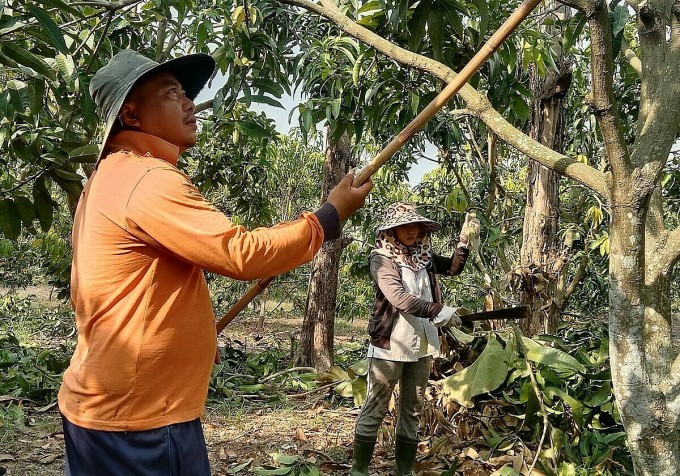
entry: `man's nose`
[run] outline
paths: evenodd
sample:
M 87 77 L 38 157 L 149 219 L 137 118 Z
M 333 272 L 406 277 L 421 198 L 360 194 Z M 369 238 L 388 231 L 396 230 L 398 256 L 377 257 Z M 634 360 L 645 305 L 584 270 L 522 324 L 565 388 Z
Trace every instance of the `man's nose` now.
M 185 99 L 184 104 L 184 110 L 189 111 L 193 111 L 195 108 L 195 104 L 192 100 L 185 96 L 184 99 Z

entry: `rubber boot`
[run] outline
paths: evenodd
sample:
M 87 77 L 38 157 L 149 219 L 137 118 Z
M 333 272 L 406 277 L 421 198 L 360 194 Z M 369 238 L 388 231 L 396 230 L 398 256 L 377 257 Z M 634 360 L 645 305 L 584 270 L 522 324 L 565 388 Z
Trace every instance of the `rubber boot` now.
M 371 437 L 357 434 L 355 434 L 354 441 L 353 461 L 349 476 L 368 476 L 368 468 L 374 449 L 376 442 L 376 436 Z
M 412 475 L 414 468 L 418 444 L 418 440 L 415 440 L 397 435 L 395 445 L 395 468 L 394 475 L 397 476 Z

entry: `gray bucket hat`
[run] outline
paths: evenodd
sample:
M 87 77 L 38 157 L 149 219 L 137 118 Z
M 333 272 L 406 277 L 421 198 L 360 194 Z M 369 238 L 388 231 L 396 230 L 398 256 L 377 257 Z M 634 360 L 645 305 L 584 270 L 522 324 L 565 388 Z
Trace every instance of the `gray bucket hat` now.
M 133 87 L 143 76 L 160 71 L 168 71 L 175 76 L 185 91 L 187 97 L 192 100 L 196 97 L 213 73 L 215 66 L 215 60 L 208 54 L 192 54 L 177 58 L 160 64 L 132 50 L 127 49 L 119 52 L 103 67 L 92 78 L 89 87 L 90 93 L 95 103 L 100 110 L 101 117 L 105 120 L 106 126 L 97 161 L 97 166 L 101 160 L 104 150 L 113 126 L 123 104 Z
M 399 202 L 389 205 L 386 211 L 382 222 L 377 230 L 378 232 L 402 225 L 406 224 L 419 223 L 426 232 L 435 232 L 441 228 L 440 224 L 417 213 L 414 206 L 406 203 Z

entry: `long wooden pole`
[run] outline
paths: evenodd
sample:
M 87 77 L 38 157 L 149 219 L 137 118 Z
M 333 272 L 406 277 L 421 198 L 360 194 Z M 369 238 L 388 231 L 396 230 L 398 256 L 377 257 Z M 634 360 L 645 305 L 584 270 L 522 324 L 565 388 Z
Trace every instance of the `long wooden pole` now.
M 392 140 L 372 161 L 363 168 L 353 181 L 353 186 L 357 187 L 365 183 L 383 165 L 417 132 L 440 110 L 444 107 L 471 78 L 521 23 L 536 7 L 543 0 L 525 0 L 490 38 L 452 81 L 396 136 Z M 250 288 L 248 292 L 222 317 L 217 326 L 218 333 L 225 328 L 242 309 L 263 290 L 269 285 L 273 278 L 261 279 Z

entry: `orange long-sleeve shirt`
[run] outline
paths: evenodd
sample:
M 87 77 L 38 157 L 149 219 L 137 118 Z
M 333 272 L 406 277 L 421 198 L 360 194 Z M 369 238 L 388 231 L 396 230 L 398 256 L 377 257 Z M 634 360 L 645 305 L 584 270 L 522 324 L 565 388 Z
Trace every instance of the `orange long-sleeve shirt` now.
M 323 230 L 315 214 L 305 214 L 298 220 L 249 232 L 233 223 L 205 199 L 185 175 L 176 168 L 178 148 L 158 138 L 137 132 L 121 132 L 108 144 L 114 152 L 103 160 L 88 182 L 80 199 L 74 220 L 71 295 L 78 331 L 77 346 L 59 392 L 59 408 L 68 420 L 82 427 L 99 430 L 145 430 L 197 418 L 203 412 L 216 345 L 215 319 L 203 270 L 245 280 L 278 275 L 310 260 L 323 243 Z

